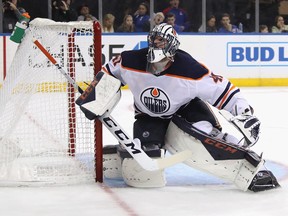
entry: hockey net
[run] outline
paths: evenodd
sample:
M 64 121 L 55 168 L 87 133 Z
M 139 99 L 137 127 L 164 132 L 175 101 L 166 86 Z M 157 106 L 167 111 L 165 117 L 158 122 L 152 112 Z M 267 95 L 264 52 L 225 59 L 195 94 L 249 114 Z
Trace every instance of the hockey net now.
M 37 39 L 50 53 L 64 70 L 84 89 L 101 67 L 101 30 L 99 22 L 78 22 L 60 23 L 45 19 L 36 18 L 31 22 L 20 45 L 19 45 L 0 92 L 0 185 L 35 185 L 73 184 L 90 182 L 102 180 L 102 158 L 94 155 L 101 155 L 102 138 L 101 123 L 87 120 L 74 102 L 80 95 L 57 69 L 41 52 L 33 43 L 33 39 Z M 95 146 L 99 148 L 96 153 Z

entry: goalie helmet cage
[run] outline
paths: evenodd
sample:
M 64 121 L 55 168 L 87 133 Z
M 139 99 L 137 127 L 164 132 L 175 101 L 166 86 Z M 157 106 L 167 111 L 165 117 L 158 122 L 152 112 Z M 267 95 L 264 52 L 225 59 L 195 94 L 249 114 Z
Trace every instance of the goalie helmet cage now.
M 101 27 L 99 22 L 71 22 L 67 23 L 57 22 L 47 19 L 35 18 L 30 24 L 20 45 L 19 45 L 0 92 L 0 186 L 14 186 L 25 185 L 29 186 L 42 185 L 77 184 L 98 181 L 103 182 L 102 165 L 102 125 L 100 121 L 89 121 L 74 102 L 80 95 L 59 71 L 33 43 L 33 39 L 38 39 L 56 60 L 59 65 L 73 78 L 82 89 L 91 81 L 97 72 L 101 70 L 101 46 Z

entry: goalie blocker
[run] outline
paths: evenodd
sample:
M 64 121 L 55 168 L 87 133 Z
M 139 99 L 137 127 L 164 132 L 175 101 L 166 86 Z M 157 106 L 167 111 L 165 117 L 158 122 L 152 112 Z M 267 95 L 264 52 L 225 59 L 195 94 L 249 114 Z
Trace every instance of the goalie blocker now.
M 89 120 L 93 120 L 98 117 L 103 115 L 107 112 L 110 113 L 119 101 L 121 97 L 121 93 L 120 88 L 121 84 L 120 81 L 114 78 L 112 79 L 107 75 L 103 72 L 100 71 L 95 77 L 94 79 L 87 88 L 76 101 L 76 104 L 80 106 L 80 108 Z

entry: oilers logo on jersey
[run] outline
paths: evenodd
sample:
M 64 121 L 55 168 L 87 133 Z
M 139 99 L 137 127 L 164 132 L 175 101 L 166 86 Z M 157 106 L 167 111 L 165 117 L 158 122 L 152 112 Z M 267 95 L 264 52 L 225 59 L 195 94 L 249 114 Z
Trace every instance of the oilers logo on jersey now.
M 158 88 L 151 87 L 146 89 L 141 93 L 140 99 L 143 105 L 151 112 L 157 114 L 163 114 L 167 112 L 169 110 L 170 106 L 170 101 L 166 93 L 162 90 Z

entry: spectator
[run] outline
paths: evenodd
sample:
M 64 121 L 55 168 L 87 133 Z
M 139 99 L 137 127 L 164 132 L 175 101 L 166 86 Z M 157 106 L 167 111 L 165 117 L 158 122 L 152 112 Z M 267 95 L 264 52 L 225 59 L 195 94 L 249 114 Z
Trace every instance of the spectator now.
M 84 21 L 96 21 L 97 19 L 96 20 L 94 19 L 95 17 L 90 14 L 86 14 L 84 18 Z
M 70 7 L 75 9 L 77 13 L 77 19 L 80 14 L 81 16 L 79 9 L 80 9 L 83 4 L 84 6 L 84 4 L 88 6 L 89 10 L 89 14 L 90 14 L 97 18 L 97 20 L 99 16 L 98 15 L 99 10 L 98 7 L 99 6 L 96 2 L 98 1 L 92 0 L 71 0 L 71 4 Z M 105 14 L 107 13 L 103 13 L 101 14 Z M 26 1 L 28 0 L 24 0 Z
M 175 19 L 175 14 L 171 13 L 168 13 L 166 16 L 166 20 L 167 24 L 172 25 L 175 31 L 178 33 L 183 31 L 183 28 L 182 28 L 176 24 L 175 25 L 176 17 Z
M 136 12 L 134 13 L 133 20 L 135 27 L 135 32 L 142 32 L 147 31 L 146 29 L 149 24 L 150 20 L 149 11 L 149 7 L 147 3 L 145 2 L 141 2 L 143 3 L 140 3 Z
M 154 27 L 155 26 L 160 24 L 164 21 L 165 17 L 164 14 L 161 12 L 159 12 L 155 14 L 153 20 L 153 29 Z
M 52 19 L 55 21 L 63 22 L 76 21 L 77 19 L 77 12 L 72 8 L 70 8 L 70 6 L 71 0 L 55 0 L 57 1 L 53 1 L 52 15 Z
M 232 25 L 230 22 L 230 15 L 228 13 L 224 13 L 221 17 L 221 23 L 222 27 L 217 31 L 220 33 L 237 33 L 241 31 L 237 28 L 237 26 L 236 25 Z
M 26 12 L 25 9 L 21 8 L 17 8 L 17 0 L 13 0 L 9 1 L 3 2 L 3 32 L 6 33 L 12 33 L 14 29 L 14 27 L 17 21 L 19 21 L 21 18 L 21 14 Z
M 79 11 L 78 13 L 79 15 L 77 19 L 77 21 L 84 21 L 86 17 L 87 18 L 90 20 L 97 21 L 97 18 L 91 15 L 90 12 L 89 6 L 85 4 L 84 4 L 80 6 L 78 11 Z M 88 21 L 87 19 L 86 21 Z
M 169 1 L 170 5 L 169 7 L 163 10 L 164 15 L 167 16 L 168 13 L 172 13 L 175 14 L 175 20 L 176 18 L 175 24 L 177 24 L 182 30 L 180 31 L 189 31 L 190 29 L 190 23 L 189 23 L 187 14 L 185 10 L 181 8 L 179 8 L 180 0 L 171 0 Z
M 117 32 L 134 32 L 135 28 L 133 23 L 133 19 L 132 15 L 126 15 L 123 20 L 122 24 L 117 28 Z
M 105 15 L 103 19 L 102 32 L 105 33 L 112 33 L 114 32 L 114 28 L 115 16 L 109 13 Z
M 153 29 L 156 25 L 162 24 L 165 19 L 165 17 L 163 13 L 161 12 L 156 12 L 158 13 L 154 14 L 153 19 L 151 22 L 150 24 L 150 22 L 146 22 L 143 26 L 143 30 L 146 32 L 149 32 L 150 30 L 150 28 L 151 24 Z
M 206 24 L 206 32 L 214 33 L 217 32 L 216 21 L 216 17 L 213 15 L 212 15 L 208 17 Z M 199 28 L 199 32 L 205 32 L 204 29 L 203 25 Z
M 272 26 L 272 33 L 279 33 L 288 32 L 288 25 L 285 25 L 284 18 L 282 16 L 278 15 L 279 16 L 276 16 L 275 20 L 275 24 L 276 25 Z
M 269 33 L 268 26 L 266 25 L 260 25 L 259 28 L 259 32 L 262 33 Z

